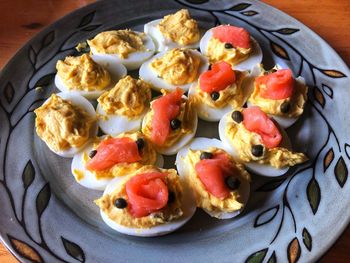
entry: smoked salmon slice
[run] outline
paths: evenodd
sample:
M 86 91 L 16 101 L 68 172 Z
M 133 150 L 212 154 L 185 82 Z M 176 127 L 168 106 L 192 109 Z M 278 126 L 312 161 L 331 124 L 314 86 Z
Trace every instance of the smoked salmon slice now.
M 229 43 L 234 47 L 238 47 L 248 49 L 251 47 L 250 40 L 250 35 L 248 31 L 243 28 L 233 26 L 229 25 L 223 25 L 213 28 L 213 34 L 214 38 L 218 39 L 222 42 L 225 43 Z

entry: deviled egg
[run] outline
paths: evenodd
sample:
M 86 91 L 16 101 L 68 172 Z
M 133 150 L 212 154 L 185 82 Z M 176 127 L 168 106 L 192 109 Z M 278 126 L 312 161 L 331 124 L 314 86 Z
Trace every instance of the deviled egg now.
M 245 29 L 229 25 L 220 25 L 209 30 L 205 33 L 200 42 L 200 49 L 203 54 L 209 58 L 210 63 L 215 63 L 221 61 L 225 61 L 232 65 L 235 70 L 245 71 L 246 70 L 250 70 L 256 65 L 261 63 L 263 55 L 260 47 L 257 41 L 252 37 L 251 37 L 249 32 Z
M 175 154 L 195 136 L 198 121 L 196 112 L 187 97 L 183 95 L 183 91 L 178 87 L 176 90 L 170 93 L 163 92 L 163 96 L 156 99 L 151 102 L 150 111 L 145 116 L 142 122 L 142 131 L 146 138 L 151 141 L 158 152 L 165 155 L 171 155 Z
M 197 21 L 191 18 L 189 11 L 186 9 L 181 9 L 175 13 L 166 16 L 162 19 L 158 19 L 145 24 L 144 29 L 145 33 L 152 37 L 156 45 L 156 51 L 166 51 L 175 48 L 199 48 L 199 41 L 201 36 Z
M 92 39 L 87 41 L 88 44 L 93 55 L 92 56 L 94 60 L 103 61 L 107 63 L 117 62 L 122 64 L 129 70 L 133 70 L 139 68 L 141 64 L 152 56 L 155 51 L 155 46 L 151 38 L 144 33 L 128 30 L 115 30 L 109 31 L 101 32 Z
M 151 59 L 142 64 L 139 72 L 140 78 L 152 85 L 152 88 L 159 91 L 162 89 L 170 91 L 174 90 L 177 86 L 187 92 L 190 87 L 198 78 L 200 74 L 207 70 L 209 65 L 206 57 L 196 50 L 175 48 L 169 51 L 160 52 Z
M 35 123 L 37 135 L 44 141 L 51 151 L 63 157 L 71 157 L 78 152 L 83 149 L 85 145 L 89 142 L 91 138 L 95 137 L 97 133 L 98 127 L 96 123 L 96 116 L 94 108 L 89 101 L 75 92 L 71 92 L 69 93 L 63 93 L 53 94 L 45 101 L 43 105 L 38 108 L 34 111 L 36 115 Z
M 193 103 L 199 117 L 200 118 L 207 121 L 219 121 L 222 117 L 222 116 L 231 111 L 242 107 L 246 101 L 248 94 L 244 86 L 244 81 L 249 72 L 234 71 L 229 63 L 222 61 L 212 65 L 211 69 L 201 74 L 197 83 L 194 83 L 191 87 L 188 94 L 190 99 Z
M 182 179 L 174 169 L 162 169 L 152 166 L 145 166 L 127 176 L 115 178 L 106 188 L 102 197 L 94 202 L 99 206 L 102 218 L 107 225 L 118 232 L 129 235 L 143 237 L 160 236 L 174 231 L 190 220 L 196 210 L 196 206 L 191 192 L 184 185 Z
M 110 135 L 116 135 L 123 132 L 132 131 L 136 131 L 140 129 L 142 120 L 149 108 L 151 97 L 151 88 L 149 84 L 140 79 L 135 79 L 130 76 L 126 76 L 117 83 L 115 87 L 101 95 L 98 99 L 98 104 L 96 109 L 98 120 L 98 124 L 103 132 Z
M 229 154 L 224 149 L 224 147 L 220 140 L 199 137 L 194 139 L 191 143 L 187 145 L 178 152 L 176 159 L 176 164 L 179 174 L 187 180 L 187 183 L 194 193 L 197 205 L 210 215 L 220 219 L 226 219 L 235 217 L 243 210 L 248 200 L 250 191 L 250 175 L 245 169 L 243 165 L 238 162 Z
M 257 66 L 252 72 L 252 76 L 256 75 L 250 79 L 247 85 L 247 89 L 251 90 L 252 93 L 248 101 L 248 105 L 255 105 L 260 107 L 262 111 L 263 111 L 276 120 L 283 128 L 287 128 L 296 122 L 296 121 L 303 112 L 307 97 L 308 88 L 305 84 L 304 78 L 300 77 L 294 78 L 291 69 L 282 69 L 278 67 L 273 68 L 270 72 L 265 71 L 262 67 Z
M 219 124 L 219 136 L 224 145 L 226 150 L 243 161 L 249 170 L 257 174 L 270 177 L 284 175 L 290 167 L 304 162 L 308 160 L 306 154 L 291 151 L 291 144 L 289 138 L 282 128 L 280 127 L 271 119 L 257 106 L 255 106 L 239 110 L 224 115 Z
M 87 188 L 98 190 L 104 190 L 108 183 L 109 183 L 116 177 L 120 177 L 132 173 L 145 165 L 155 165 L 159 167 L 163 167 L 163 157 L 159 154 L 157 154 L 152 145 L 139 131 L 134 133 L 125 133 L 121 134 L 116 137 L 106 136 L 97 138 L 89 144 L 80 152 L 75 154 L 71 165 L 71 172 L 78 183 Z
M 69 56 L 62 60 L 58 60 L 56 65 L 57 73 L 55 77 L 55 84 L 57 88 L 63 92 L 69 92 L 73 91 L 89 99 L 95 99 L 100 96 L 103 92 L 112 88 L 118 80 L 125 76 L 127 72 L 126 68 L 121 64 L 116 61 L 105 62 L 103 59 L 92 59 L 90 55 L 84 54 L 77 57 Z

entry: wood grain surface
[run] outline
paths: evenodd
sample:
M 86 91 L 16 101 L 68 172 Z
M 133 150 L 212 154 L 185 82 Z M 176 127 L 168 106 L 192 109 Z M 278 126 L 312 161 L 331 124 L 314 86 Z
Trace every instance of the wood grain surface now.
M 28 40 L 45 27 L 69 12 L 93 2 L 92 0 L 0 0 L 0 69 L 4 67 L 5 65 L 21 46 L 25 44 Z M 263 0 L 267 3 L 283 11 L 297 19 L 317 33 L 334 48 L 347 64 L 350 65 L 350 0 L 295 0 L 291 1 L 269 0 Z M 350 250 L 350 226 L 347 229 L 329 251 L 322 257 L 321 262 L 349 262 Z M 9 263 L 18 262 L 0 243 L 0 262 Z

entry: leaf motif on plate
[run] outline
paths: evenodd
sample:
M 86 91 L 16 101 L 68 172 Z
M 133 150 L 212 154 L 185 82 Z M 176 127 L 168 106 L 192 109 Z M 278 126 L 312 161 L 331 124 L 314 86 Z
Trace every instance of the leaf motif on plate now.
M 7 102 L 8 103 L 10 104 L 12 102 L 15 92 L 14 88 L 11 82 L 8 82 L 5 87 L 3 91 L 3 94 Z
M 323 163 L 323 167 L 324 173 L 328 168 L 330 164 L 331 164 L 334 159 L 334 152 L 332 147 L 331 150 L 330 148 L 324 158 Z
M 55 37 L 55 33 L 54 31 L 50 31 L 50 32 L 46 34 L 42 40 L 41 48 L 47 47 L 48 46 L 54 41 Z
M 266 249 L 263 249 L 259 251 L 255 252 L 248 257 L 245 262 L 246 263 L 259 263 L 263 262 L 264 259 L 267 253 L 268 249 L 269 248 L 264 248 Z
M 98 24 L 95 24 L 97 25 L 92 25 L 82 28 L 81 30 L 89 32 L 87 31 L 93 31 L 100 27 L 102 25 Z
M 322 85 L 322 89 L 326 95 L 332 99 L 333 99 L 333 89 L 327 85 L 323 84 Z
M 29 160 L 26 165 L 23 171 L 22 175 L 22 179 L 25 190 L 26 189 L 31 185 L 35 177 L 35 170 L 34 168 L 31 160 Z
M 294 238 L 289 244 L 287 250 L 288 260 L 290 263 L 294 263 L 297 262 L 300 257 L 301 254 L 301 250 L 299 242 L 297 238 Z
M 35 83 L 34 87 L 42 87 L 50 85 L 53 83 L 56 73 L 50 73 L 48 74 L 47 74 L 43 76 Z
M 277 179 L 269 181 L 265 183 L 257 189 L 255 190 L 258 192 L 268 192 L 277 189 L 285 180 L 285 178 L 281 179 Z
M 242 11 L 246 9 L 250 6 L 251 6 L 251 4 L 245 3 L 242 3 L 238 4 L 234 6 L 227 10 L 232 11 Z
M 260 13 L 257 12 L 252 10 L 247 10 L 249 11 L 239 12 L 242 14 L 246 16 L 254 16 Z
M 339 78 L 348 77 L 345 74 L 337 70 L 328 70 L 320 69 L 320 73 L 321 72 L 325 75 L 332 78 Z
M 310 234 L 306 228 L 304 228 L 302 232 L 303 240 L 303 242 L 306 248 L 310 251 L 312 250 L 312 238 Z
M 286 50 L 281 46 L 273 42 L 270 42 L 270 46 L 274 54 L 281 58 L 282 58 L 286 60 L 290 60 L 289 56 Z
M 43 260 L 39 253 L 33 248 L 24 242 L 13 237 L 9 235 L 8 236 L 8 237 L 13 248 L 19 255 L 31 261 L 32 262 L 40 263 L 44 261 Z
M 85 255 L 82 249 L 77 244 L 66 239 L 61 236 L 62 241 L 65 249 L 67 253 L 68 254 L 75 259 L 81 262 L 85 262 Z
M 337 181 L 341 188 L 344 186 L 347 180 L 348 176 L 348 170 L 347 168 L 344 160 L 343 157 L 340 157 L 338 160 L 334 170 L 335 176 L 337 180 Z
M 51 195 L 51 190 L 49 185 L 48 183 L 44 185 L 44 186 L 40 191 L 37 196 L 36 201 L 36 208 L 39 219 L 46 208 L 49 202 Z
M 324 96 L 320 90 L 315 86 L 313 89 L 313 93 L 316 100 L 322 107 L 323 109 L 325 105 L 325 100 Z
M 32 64 L 35 65 L 36 61 L 36 53 L 31 45 L 29 46 L 28 55 L 29 59 Z
M 260 213 L 256 218 L 254 223 L 254 227 L 259 227 L 266 224 L 270 222 L 274 219 L 278 212 L 280 207 L 281 206 L 277 205 L 275 206 L 270 208 Z
M 275 31 L 278 33 L 285 35 L 290 35 L 295 33 L 301 30 L 293 28 L 282 28 L 278 30 Z
M 307 196 L 310 206 L 312 210 L 313 214 L 316 214 L 321 198 L 321 191 L 318 183 L 316 179 L 312 177 L 307 187 Z
M 93 18 L 94 18 L 95 14 L 96 11 L 92 11 L 94 12 L 91 12 L 84 16 L 81 20 L 79 26 L 78 24 L 78 28 L 83 27 L 87 25 L 92 22 Z
M 277 261 L 275 252 L 274 250 L 268 261 L 266 262 L 269 263 L 276 263 Z
M 350 145 L 346 143 L 344 146 L 344 149 L 346 154 L 349 160 L 350 158 Z

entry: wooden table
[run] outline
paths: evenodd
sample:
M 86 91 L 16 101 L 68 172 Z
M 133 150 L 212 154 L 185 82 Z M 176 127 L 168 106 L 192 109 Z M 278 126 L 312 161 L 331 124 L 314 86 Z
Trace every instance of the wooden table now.
M 0 8 L 1 12 L 0 25 L 0 70 L 23 44 L 44 27 L 50 24 L 67 13 L 77 8 L 88 4 L 95 1 L 91 0 L 14 0 L 8 1 L 4 0 L 0 0 Z M 349 66 L 350 64 L 350 0 L 297 0 L 291 1 L 269 0 L 263 0 L 268 4 L 272 5 L 296 18 L 316 32 L 328 42 L 340 55 Z M 322 259 L 321 262 L 348 262 L 350 254 L 350 227 L 348 227 L 341 237 Z M 0 243 L 0 262 L 12 263 L 17 261 Z

